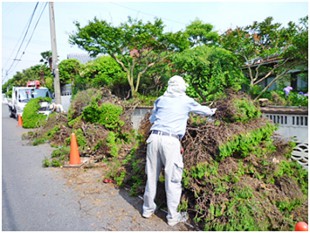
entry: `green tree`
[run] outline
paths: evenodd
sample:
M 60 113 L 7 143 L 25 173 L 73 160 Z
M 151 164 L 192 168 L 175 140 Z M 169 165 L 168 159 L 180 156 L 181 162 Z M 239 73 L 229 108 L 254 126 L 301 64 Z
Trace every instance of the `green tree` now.
M 139 90 L 141 84 L 144 93 L 152 93 L 149 85 L 159 87 L 155 92 L 162 89 L 162 81 L 167 79 L 166 75 L 170 75 L 173 71 L 170 69 L 171 63 L 171 55 L 177 52 L 181 52 L 191 47 L 194 47 L 202 44 L 213 45 L 218 42 L 218 34 L 212 31 L 214 26 L 208 24 L 204 24 L 201 20 L 196 20 L 186 27 L 184 31 L 173 32 L 164 33 L 164 26 L 162 20 L 156 19 L 152 22 L 144 23 L 140 20 L 133 19 L 129 17 L 127 22 L 123 23 L 119 26 L 115 27 L 105 21 L 102 21 L 95 18 L 82 28 L 79 22 L 75 22 L 77 32 L 70 35 L 69 43 L 76 45 L 85 50 L 92 56 L 96 56 L 100 54 L 109 55 L 116 61 L 126 74 L 127 81 L 130 87 L 132 96 L 135 97 Z
M 106 86 L 110 88 L 111 88 L 119 83 L 124 83 L 124 79 L 126 83 L 126 75 L 119 65 L 118 64 L 112 57 L 108 56 L 101 56 L 94 60 L 87 63 L 84 68 L 82 72 L 82 77 L 87 79 L 91 83 L 91 87 L 101 87 Z
M 67 59 L 62 61 L 61 61 L 58 66 L 59 70 L 60 84 L 63 85 L 72 83 L 79 75 L 80 77 L 80 72 L 83 67 L 83 65 L 76 59 Z
M 172 65 L 171 60 L 170 58 L 167 58 L 153 66 L 149 68 L 145 74 L 146 77 L 149 77 L 142 80 L 141 81 L 140 88 L 140 92 L 142 95 L 149 96 L 159 96 L 164 90 L 164 86 L 165 88 L 169 79 L 173 74 L 173 69 Z
M 181 52 L 188 48 L 195 47 L 201 45 L 217 45 L 219 41 L 219 35 L 217 32 L 213 31 L 213 26 L 210 24 L 203 23 L 201 20 L 197 19 L 187 25 L 184 31 L 179 31 L 175 33 L 170 32 L 166 33 L 166 39 L 168 43 L 167 43 L 170 50 L 176 52 Z
M 187 92 L 191 97 L 198 98 L 203 102 L 209 102 L 223 96 L 225 89 L 230 88 L 236 90 L 240 90 L 243 83 L 245 83 L 245 78 L 238 64 L 238 61 L 235 55 L 229 51 L 222 48 L 214 47 L 210 47 L 203 45 L 205 46 L 200 46 L 183 51 L 182 53 L 176 54 L 173 60 L 174 66 L 177 70 L 179 74 L 183 75 L 189 85 Z
M 41 53 L 42 59 L 41 57 L 40 62 L 42 62 L 45 66 L 49 67 L 52 72 L 52 51 L 46 51 Z
M 213 31 L 213 26 L 210 24 L 206 24 L 201 21 L 202 20 L 197 19 L 196 20 L 186 27 L 185 34 L 187 38 L 187 39 L 190 43 L 190 47 L 195 47 L 199 45 L 216 45 L 219 39 L 219 37 L 218 33 Z
M 230 29 L 225 32 L 221 37 L 220 44 L 227 49 L 238 55 L 240 63 L 247 71 L 247 75 L 250 80 L 250 88 L 252 89 L 270 77 L 274 77 L 272 81 L 258 94 L 257 99 L 263 92 L 267 91 L 272 84 L 285 77 L 291 69 L 296 68 L 297 63 L 302 64 L 306 64 L 308 54 L 304 51 L 308 44 L 308 37 L 307 20 L 303 19 L 301 24 L 299 26 L 291 22 L 289 23 L 287 28 L 283 27 L 278 23 L 273 23 L 273 17 L 268 17 L 263 22 L 259 23 L 255 21 L 253 24 L 245 27 L 238 27 L 234 30 Z
M 36 80 L 40 80 L 42 86 L 44 86 L 48 87 L 52 92 L 53 89 L 52 80 L 52 75 L 48 67 L 47 67 L 43 65 L 36 65 L 29 68 L 25 69 L 21 72 L 18 72 L 9 80 L 2 86 L 2 92 L 5 93 L 11 90 L 13 86 L 26 86 L 28 81 Z
M 96 18 L 84 27 L 80 27 L 80 23 L 76 22 L 77 32 L 74 34 L 70 35 L 70 43 L 78 46 L 89 52 L 90 56 L 94 56 L 108 54 L 121 66 L 126 75 L 128 83 L 130 87 L 132 96 L 134 97 L 138 91 L 140 83 L 142 77 L 149 68 L 153 66 L 165 57 L 167 53 L 166 41 L 164 37 L 163 28 L 164 28 L 163 23 L 160 19 L 156 19 L 153 24 L 150 22 L 144 23 L 140 20 L 135 20 L 129 17 L 127 23 L 122 23 L 119 27 L 115 27 L 105 21 L 101 21 Z
M 287 57 L 291 58 L 295 63 L 297 65 L 307 66 L 308 64 L 308 16 L 305 17 L 300 19 L 300 20 L 299 24 L 295 24 L 294 22 L 289 22 L 288 25 L 287 29 L 283 31 L 283 37 L 285 41 L 290 40 L 285 51 L 284 52 L 284 56 Z
M 174 54 L 181 52 L 188 49 L 196 47 L 202 45 L 212 46 L 218 44 L 219 36 L 217 32 L 213 31 L 213 26 L 210 24 L 204 24 L 201 20 L 197 19 L 189 24 L 184 31 L 179 31 L 175 33 L 170 32 L 165 34 L 165 39 L 170 50 L 174 52 L 169 56 L 164 59 L 160 62 L 156 64 L 147 71 L 147 76 L 150 79 L 144 79 L 141 84 L 141 88 L 144 94 L 148 95 L 149 94 L 157 96 L 162 92 L 163 92 L 169 78 L 179 71 L 173 66 L 172 62 Z

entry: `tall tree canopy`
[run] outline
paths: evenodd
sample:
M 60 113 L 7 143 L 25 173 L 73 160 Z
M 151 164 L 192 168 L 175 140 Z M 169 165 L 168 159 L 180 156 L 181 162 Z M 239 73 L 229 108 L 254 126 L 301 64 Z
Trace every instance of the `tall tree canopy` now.
M 225 89 L 231 88 L 237 91 L 241 89 L 241 85 L 245 83 L 245 78 L 239 66 L 235 55 L 229 51 L 222 48 L 204 46 L 196 46 L 195 48 L 186 50 L 176 55 L 173 60 L 174 62 L 174 66 L 178 71 L 179 74 L 184 75 L 186 80 L 190 86 L 187 91 L 188 94 L 193 97 L 198 98 L 203 102 L 209 102 L 223 96 Z
M 84 68 L 81 72 L 81 77 L 76 81 L 75 86 L 83 86 L 83 89 L 91 88 L 92 87 L 96 88 L 105 86 L 111 89 L 113 93 L 122 98 L 123 98 L 127 95 L 128 85 L 126 79 L 126 74 L 113 58 L 110 56 L 102 56 L 85 64 Z
M 140 20 L 135 20 L 129 17 L 127 22 L 123 23 L 118 27 L 113 26 L 105 21 L 101 21 L 96 18 L 84 27 L 81 27 L 79 23 L 75 21 L 75 25 L 77 28 L 77 33 L 70 35 L 70 43 L 74 44 L 87 51 L 92 56 L 96 56 L 100 54 L 108 54 L 119 64 L 126 73 L 127 79 L 130 86 L 132 95 L 135 96 L 138 91 L 141 78 L 148 69 L 164 59 L 165 59 L 168 53 L 168 43 L 163 32 L 164 27 L 163 23 L 160 19 L 156 19 L 153 24 L 150 22 L 144 23 Z
M 52 72 L 52 51 L 46 51 L 41 53 L 42 59 L 41 57 L 40 62 L 42 62 L 44 65 L 49 67 Z
M 77 22 L 74 23 L 78 30 L 75 34 L 71 34 L 69 40 L 71 44 L 76 45 L 85 50 L 92 56 L 96 56 L 100 54 L 109 54 L 122 68 L 125 71 L 132 95 L 135 96 L 139 89 L 141 83 L 141 79 L 151 67 L 160 66 L 164 64 L 168 65 L 170 61 L 169 56 L 174 52 L 179 52 L 192 47 L 203 44 L 213 44 L 217 42 L 218 38 L 218 34 L 212 31 L 213 25 L 202 23 L 199 19 L 187 26 L 184 32 L 180 31 L 173 33 L 164 33 L 164 26 L 162 20 L 156 18 L 154 22 L 143 23 L 141 20 L 135 20 L 129 17 L 127 22 L 123 23 L 117 27 L 113 26 L 105 21 L 101 21 L 96 18 L 83 27 Z M 158 78 L 158 74 L 154 74 L 154 71 L 159 69 L 153 69 L 152 76 L 155 82 Z
M 205 23 L 198 19 L 194 21 L 186 27 L 185 33 L 190 44 L 190 47 L 194 47 L 200 45 L 216 45 L 219 39 L 219 36 L 217 32 L 213 31 L 213 25 Z

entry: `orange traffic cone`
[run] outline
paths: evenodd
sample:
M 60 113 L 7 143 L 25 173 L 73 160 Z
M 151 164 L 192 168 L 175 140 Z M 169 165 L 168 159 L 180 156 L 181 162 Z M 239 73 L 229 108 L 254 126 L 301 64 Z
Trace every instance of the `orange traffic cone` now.
M 70 152 L 70 159 L 69 164 L 72 165 L 76 165 L 81 164 L 81 162 L 79 153 L 78 148 L 76 137 L 74 133 L 72 133 L 71 136 L 71 143 L 70 147 L 71 145 Z
M 21 115 L 19 113 L 18 118 L 18 126 L 21 126 L 21 128 L 23 124 Z

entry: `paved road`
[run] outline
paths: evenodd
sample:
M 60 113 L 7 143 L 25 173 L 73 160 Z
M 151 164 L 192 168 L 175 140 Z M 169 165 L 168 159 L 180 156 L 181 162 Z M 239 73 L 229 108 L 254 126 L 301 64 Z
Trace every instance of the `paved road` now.
M 14 118 L 9 118 L 9 113 L 6 105 L 2 105 L 2 230 L 18 231 L 69 230 L 92 230 L 93 219 L 84 218 L 79 210 L 79 205 L 75 200 L 76 194 L 65 185 L 65 181 L 59 169 L 43 169 L 42 162 L 45 156 L 50 156 L 52 149 L 48 145 L 32 146 L 27 144 L 27 142 L 21 139 L 21 135 L 29 131 L 17 126 L 17 122 Z
M 91 169 L 87 171 L 77 169 L 43 168 L 42 163 L 43 159 L 50 156 L 52 149 L 48 144 L 37 146 L 28 145 L 26 141 L 21 139 L 21 135 L 29 131 L 18 126 L 16 120 L 9 117 L 9 113 L 6 105 L 2 105 L 2 231 L 9 231 L 91 231 L 106 230 L 129 231 L 172 231 L 189 230 L 183 223 L 171 228 L 166 224 L 164 212 L 160 212 L 155 216 L 148 220 L 141 217 L 141 210 L 142 201 L 138 198 L 130 197 L 127 192 L 108 185 L 102 184 L 100 170 Z

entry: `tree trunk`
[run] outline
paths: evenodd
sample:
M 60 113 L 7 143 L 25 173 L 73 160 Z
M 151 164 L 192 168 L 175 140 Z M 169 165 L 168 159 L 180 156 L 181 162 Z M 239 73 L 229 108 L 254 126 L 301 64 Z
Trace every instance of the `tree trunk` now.
M 266 91 L 267 91 L 270 86 L 275 82 L 284 76 L 287 72 L 288 71 L 285 71 L 283 72 L 279 75 L 278 75 L 264 88 L 261 92 L 254 100 L 255 101 Z

